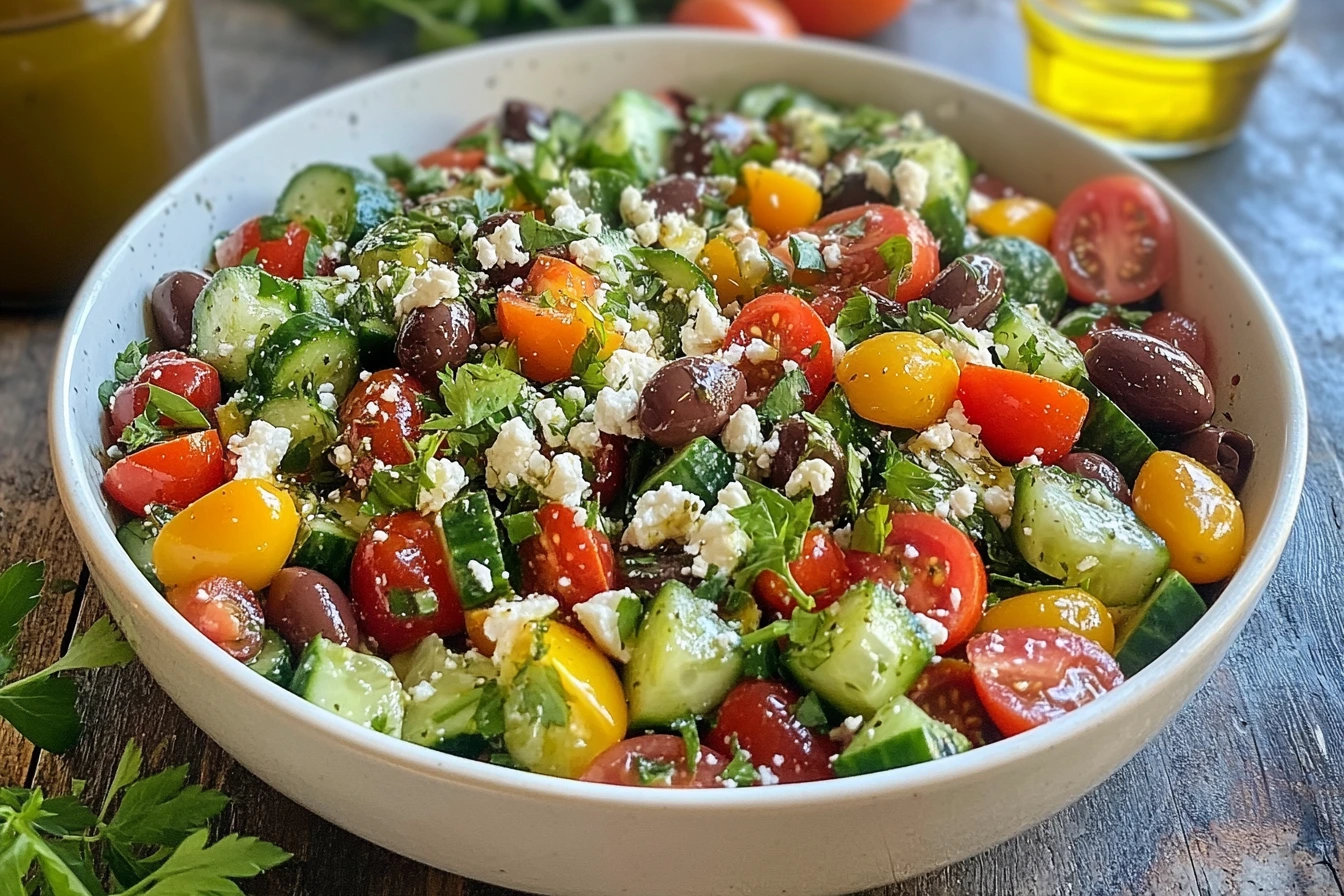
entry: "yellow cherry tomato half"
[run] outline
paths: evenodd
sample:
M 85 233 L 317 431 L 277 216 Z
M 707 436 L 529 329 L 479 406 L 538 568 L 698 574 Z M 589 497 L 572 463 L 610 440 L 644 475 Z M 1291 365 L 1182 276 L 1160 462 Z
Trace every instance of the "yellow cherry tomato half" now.
M 819 190 L 806 182 L 777 170 L 757 166 L 743 167 L 742 176 L 748 194 L 747 209 L 754 224 L 765 230 L 773 239 L 791 230 L 808 226 L 818 219 L 823 199 Z
M 259 479 L 242 479 L 228 482 L 189 505 L 164 525 L 154 543 L 152 557 L 156 575 L 167 586 L 191 583 L 212 576 L 223 576 L 238 580 L 254 591 L 265 588 L 284 565 L 292 550 L 299 527 L 299 515 L 289 494 L 271 482 Z
M 970 220 L 979 230 L 990 236 L 1012 236 L 1021 237 L 1043 246 L 1048 246 L 1056 215 L 1055 210 L 1049 205 L 1034 198 L 1017 196 L 998 200 L 971 215 Z
M 1172 451 L 1157 451 L 1145 462 L 1133 484 L 1132 500 L 1135 513 L 1166 542 L 1171 554 L 1170 565 L 1192 582 L 1198 584 L 1221 581 L 1234 571 L 1242 556 L 1245 536 L 1243 511 L 1231 488 L 1215 473 L 1191 457 Z
M 514 760 L 532 771 L 568 778 L 578 778 L 598 755 L 625 737 L 629 715 L 621 681 L 608 659 L 587 638 L 562 623 L 548 621 L 539 637 L 532 622 L 515 642 L 507 671 L 504 742 Z M 545 695 L 553 695 L 557 686 L 564 699 L 564 710 L 544 705 Z
M 845 354 L 836 369 L 836 378 L 854 411 L 863 417 L 880 425 L 921 430 L 942 419 L 956 398 L 960 372 L 953 356 L 928 337 L 913 332 L 890 332 L 874 336 L 856 345 Z
M 729 304 L 733 302 L 746 302 L 753 297 L 761 278 L 750 279 L 742 274 L 734 245 L 727 237 L 720 235 L 708 241 L 700 252 L 697 263 L 711 281 L 721 304 Z
M 1084 590 L 1073 588 L 1061 588 L 1026 593 L 1003 600 L 985 612 L 977 628 L 978 632 L 1023 628 L 1062 628 L 1091 639 L 1109 653 L 1114 653 L 1115 633 L 1113 620 L 1105 605 Z

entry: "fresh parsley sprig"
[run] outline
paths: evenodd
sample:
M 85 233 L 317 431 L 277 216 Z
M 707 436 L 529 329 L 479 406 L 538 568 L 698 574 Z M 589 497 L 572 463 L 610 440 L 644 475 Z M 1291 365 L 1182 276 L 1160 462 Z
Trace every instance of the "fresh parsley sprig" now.
M 115 359 L 113 367 L 113 377 L 100 384 L 98 394 L 101 405 L 106 408 L 117 390 L 136 376 L 140 371 L 149 352 L 150 340 L 146 340 L 130 343 Z
M 797 501 L 792 501 L 767 486 L 749 479 L 740 479 L 750 498 L 750 504 L 730 511 L 752 544 L 744 554 L 734 574 L 735 587 L 748 591 L 760 572 L 770 570 L 781 576 L 794 600 L 802 607 L 809 609 L 815 605 L 814 599 L 800 587 L 789 568 L 789 564 L 800 555 L 804 536 L 810 525 L 813 508 L 812 496 L 808 495 Z
M 926 333 L 938 331 L 951 338 L 966 342 L 970 341 L 970 337 L 951 323 L 943 310 L 926 298 L 909 302 L 900 312 L 881 306 L 871 294 L 860 292 L 848 300 L 837 318 L 836 327 L 837 335 L 848 347 L 880 333 L 895 331 Z
M 153 384 L 147 384 L 149 395 L 144 411 L 134 419 L 123 431 L 118 440 L 127 451 L 132 452 L 170 439 L 184 431 L 197 431 L 210 428 L 210 423 L 203 413 L 185 398 Z

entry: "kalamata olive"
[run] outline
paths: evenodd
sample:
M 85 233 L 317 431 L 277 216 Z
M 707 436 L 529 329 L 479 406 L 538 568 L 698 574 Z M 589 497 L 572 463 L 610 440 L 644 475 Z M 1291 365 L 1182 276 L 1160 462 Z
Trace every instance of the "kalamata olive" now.
M 629 451 L 628 440 L 625 436 L 602 433 L 591 459 L 594 470 L 592 485 L 594 495 L 602 507 L 608 506 L 620 491 L 625 478 Z
M 802 418 L 792 418 L 781 423 L 778 429 L 779 447 L 772 461 L 769 477 L 771 486 L 784 490 L 791 476 L 801 462 L 808 459 L 820 459 L 831 467 L 834 474 L 831 486 L 823 495 L 813 495 L 813 520 L 835 520 L 843 510 L 846 494 L 847 460 L 842 447 L 830 436 L 817 432 Z
M 1212 384 L 1202 368 L 1185 352 L 1155 337 L 1140 331 L 1113 329 L 1094 334 L 1095 344 L 1085 354 L 1087 371 L 1093 383 L 1135 421 L 1165 433 L 1174 434 L 1188 432 L 1207 422 L 1214 412 L 1214 396 Z
M 298 567 L 290 567 L 281 570 L 270 583 L 265 609 L 266 624 L 277 631 L 296 650 L 301 650 L 316 634 L 344 646 L 357 647 L 360 639 L 354 610 L 343 590 L 327 576 L 314 570 Z
M 455 369 L 465 361 L 476 338 L 476 316 L 464 302 L 453 301 L 413 309 L 404 321 L 395 344 L 396 356 L 401 366 L 411 372 L 424 384 L 438 384 L 438 372 L 448 369 Z
M 1174 443 L 1173 449 L 1193 458 L 1219 475 L 1234 492 L 1239 492 L 1248 477 L 1255 455 L 1255 444 L 1250 436 L 1242 432 L 1209 424 L 1186 435 Z
M 191 342 L 193 313 L 197 299 L 208 282 L 207 276 L 197 271 L 179 270 L 166 274 L 158 280 L 151 293 L 150 303 L 157 332 L 166 348 L 185 350 Z
M 868 187 L 866 175 L 861 172 L 852 172 L 843 176 L 824 196 L 820 214 L 824 216 L 833 212 L 869 203 L 886 203 L 888 198 Z
M 1097 481 L 1104 485 L 1121 501 L 1126 504 L 1131 504 L 1131 494 L 1130 489 L 1123 475 L 1115 464 L 1101 455 L 1088 452 L 1073 452 L 1066 455 L 1056 463 L 1057 467 L 1080 477 Z
M 526 276 L 534 260 L 530 257 L 526 262 L 498 264 L 485 270 L 490 286 L 501 287 L 510 284 L 515 280 Z M 510 211 L 492 215 L 479 223 L 475 240 L 488 236 L 509 222 L 520 223 L 523 218 L 522 212 Z
M 679 447 L 700 436 L 714 436 L 721 430 L 728 419 L 746 401 L 746 382 L 740 371 L 718 360 L 702 356 L 681 358 L 667 364 L 651 377 L 641 393 L 639 412 L 640 427 L 647 438 L 664 447 Z
M 615 553 L 614 589 L 626 588 L 653 593 L 669 580 L 679 581 L 693 588 L 700 583 L 691 573 L 691 558 L 680 546 L 666 545 L 654 550 L 637 550 L 623 547 Z
M 1004 290 L 1004 269 L 998 261 L 987 256 L 971 253 L 957 258 L 941 271 L 926 291 L 925 296 L 935 304 L 947 310 L 949 320 L 962 322 L 971 327 L 979 327 L 1000 304 Z
M 550 116 L 546 109 L 536 104 L 523 100 L 508 100 L 503 105 L 499 119 L 499 131 L 502 139 L 517 142 L 530 142 L 534 139 L 529 130 L 530 124 L 543 129 L 549 124 Z
M 740 154 L 750 146 L 754 138 L 754 127 L 751 121 L 735 113 L 724 113 L 708 118 L 704 123 L 688 125 L 673 138 L 670 149 L 670 167 L 674 172 L 701 174 L 708 168 L 713 158 L 713 145 L 718 144 L 731 154 Z
M 1156 312 L 1143 322 L 1142 331 L 1158 338 L 1186 352 L 1202 367 L 1207 364 L 1207 346 L 1201 327 L 1197 321 L 1180 313 L 1165 310 Z
M 703 209 L 702 198 L 706 190 L 705 182 L 694 175 L 674 175 L 655 182 L 644 191 L 644 199 L 656 203 L 656 211 L 659 216 L 674 212 L 690 217 L 698 216 Z

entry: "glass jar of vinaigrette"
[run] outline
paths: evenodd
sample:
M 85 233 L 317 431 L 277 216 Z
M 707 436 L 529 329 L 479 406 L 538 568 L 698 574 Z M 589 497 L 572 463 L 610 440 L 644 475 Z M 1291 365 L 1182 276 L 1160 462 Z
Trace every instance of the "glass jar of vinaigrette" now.
M 1018 0 L 1028 37 L 1029 79 L 1033 95 L 1039 104 L 1101 135 L 1135 155 L 1147 158 L 1172 158 L 1195 154 L 1224 144 L 1234 137 L 1261 76 L 1285 36 L 1296 9 L 1296 0 Z

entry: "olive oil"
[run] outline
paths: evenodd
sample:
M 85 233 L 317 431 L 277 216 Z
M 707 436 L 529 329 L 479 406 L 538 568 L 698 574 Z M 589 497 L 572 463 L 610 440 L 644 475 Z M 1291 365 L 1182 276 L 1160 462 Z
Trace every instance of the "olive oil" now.
M 1261 76 L 1285 34 L 1296 0 L 1019 0 L 1029 39 L 1029 77 L 1034 98 L 1042 105 L 1118 143 L 1138 155 L 1157 158 L 1186 155 L 1222 145 L 1234 136 Z

